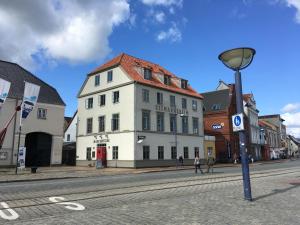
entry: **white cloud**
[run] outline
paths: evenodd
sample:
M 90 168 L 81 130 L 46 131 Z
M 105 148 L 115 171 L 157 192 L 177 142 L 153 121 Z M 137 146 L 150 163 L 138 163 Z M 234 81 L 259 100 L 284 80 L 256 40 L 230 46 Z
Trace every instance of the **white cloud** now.
M 157 41 L 167 41 L 169 40 L 171 42 L 180 42 L 182 38 L 182 34 L 180 30 L 177 28 L 176 24 L 173 23 L 171 27 L 166 31 L 161 31 L 157 36 Z
M 287 132 L 293 135 L 293 136 L 300 137 L 300 112 L 288 112 L 281 115 L 281 117 L 285 120 L 285 124 L 287 127 Z
M 162 23 L 166 22 L 165 21 L 165 15 L 161 10 L 159 13 L 158 11 L 155 15 L 155 18 L 157 22 Z
M 59 0 L 45 0 L 41 1 L 29 0 L 25 1 L 11 0 L 0 1 L 0 31 L 1 35 L 0 58 L 5 60 L 17 62 L 24 66 L 29 67 L 34 66 L 35 62 L 33 58 L 34 55 L 41 55 L 47 60 L 52 61 L 62 60 L 73 63 L 89 62 L 103 58 L 110 52 L 109 41 L 108 39 L 114 28 L 128 19 L 130 12 L 127 0 L 84 0 L 86 1 L 74 0 L 65 1 Z
M 287 4 L 288 7 L 293 7 L 297 10 L 296 14 L 296 18 L 295 19 L 297 23 L 300 23 L 300 0 L 285 0 Z
M 291 113 L 297 111 L 299 108 L 300 110 L 300 103 L 290 103 L 286 105 L 281 109 L 282 112 L 287 113 Z
M 152 6 L 156 5 L 167 6 L 176 5 L 174 6 L 182 7 L 183 1 L 184 0 L 141 0 L 144 4 L 148 5 L 152 5 Z

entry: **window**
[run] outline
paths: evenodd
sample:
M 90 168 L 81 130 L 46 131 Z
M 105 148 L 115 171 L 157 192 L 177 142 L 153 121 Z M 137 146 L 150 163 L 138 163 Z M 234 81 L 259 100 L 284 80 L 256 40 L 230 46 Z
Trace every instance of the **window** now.
M 172 107 L 176 107 L 176 103 L 175 96 L 170 95 L 170 106 Z
M 92 160 L 91 155 L 91 149 L 89 146 L 86 150 L 86 160 L 91 161 Z
M 199 147 L 195 147 L 194 149 L 194 153 L 195 157 L 198 156 L 199 158 Z
M 164 130 L 164 113 L 160 112 L 157 112 L 157 131 L 163 132 Z
M 105 116 L 102 116 L 98 117 L 98 121 L 99 123 L 98 126 L 99 124 L 98 131 L 99 132 L 105 132 Z
M 197 118 L 193 118 L 193 134 L 199 134 L 199 119 Z
M 107 82 L 112 82 L 113 80 L 113 71 L 111 70 L 112 71 L 108 71 L 107 74 Z
M 186 89 L 187 89 L 187 85 L 188 81 L 187 80 L 183 80 L 182 78 L 181 83 L 181 88 Z
M 93 108 L 93 98 L 90 98 L 86 99 L 86 109 L 90 109 Z
M 188 131 L 188 117 L 187 116 L 183 116 L 182 119 L 182 133 L 186 133 L 187 135 Z
M 95 158 L 95 151 L 93 151 L 92 154 L 92 158 Z
M 186 98 L 182 98 L 182 109 L 187 109 L 187 102 Z
M 208 156 L 212 156 L 213 152 L 213 147 L 207 147 L 207 154 Z
M 184 147 L 183 151 L 184 149 L 184 159 L 188 159 L 189 157 L 189 151 L 188 147 Z
M 164 75 L 164 84 L 166 85 L 170 85 L 171 81 L 171 80 L 170 76 L 166 75 Z
M 67 141 L 70 141 L 70 134 L 67 134 Z
M 150 130 L 150 111 L 147 110 L 143 110 L 142 113 L 142 129 L 145 130 Z
M 93 127 L 93 119 L 92 118 L 88 118 L 87 121 L 87 134 L 92 133 Z
M 195 111 L 197 111 L 197 101 L 196 100 L 192 100 L 192 109 Z
M 118 146 L 113 146 L 113 159 L 116 160 L 118 159 Z
M 144 79 L 149 80 L 151 80 L 152 76 L 152 73 L 151 69 L 145 68 L 144 69 Z
M 113 114 L 112 117 L 112 131 L 120 130 L 119 129 L 119 114 Z
M 114 93 L 113 91 L 113 103 L 119 103 L 119 91 L 115 91 Z
M 171 149 L 171 159 L 176 159 L 177 157 L 177 150 L 175 146 L 172 146 Z
M 157 92 L 157 103 L 158 105 L 162 105 L 163 103 L 163 94 L 159 92 Z
M 170 114 L 170 132 L 177 132 L 177 121 L 176 114 Z
M 104 94 L 99 96 L 99 102 L 100 100 L 99 104 L 100 106 L 104 106 L 106 102 L 106 95 Z
M 221 108 L 221 104 L 213 104 L 212 109 L 213 110 L 220 110 Z
M 97 75 L 95 77 L 95 86 L 99 86 L 100 84 L 100 77 L 101 76 Z
M 159 160 L 163 160 L 164 158 L 164 147 L 162 146 L 158 146 L 158 158 Z
M 143 89 L 142 92 L 143 98 L 143 102 L 149 102 L 149 90 Z
M 39 108 L 38 107 L 37 114 L 37 118 L 40 119 L 46 119 L 47 111 L 47 109 Z
M 150 146 L 143 146 L 143 159 L 145 160 L 149 160 L 150 158 Z

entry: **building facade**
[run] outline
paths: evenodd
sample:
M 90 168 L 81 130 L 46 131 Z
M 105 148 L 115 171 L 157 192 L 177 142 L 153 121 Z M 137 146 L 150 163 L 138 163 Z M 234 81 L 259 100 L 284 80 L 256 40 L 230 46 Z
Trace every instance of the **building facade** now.
M 260 134 L 260 129 L 258 119 L 258 115 L 259 111 L 256 106 L 256 102 L 253 94 L 245 94 L 243 95 L 244 107 L 244 111 L 247 117 L 248 124 L 246 125 L 249 139 L 249 145 L 248 154 L 252 154 L 250 155 L 256 160 L 261 160 L 262 158 Z
M 22 130 L 20 137 L 20 146 L 26 146 L 26 166 L 47 166 L 61 164 L 63 137 L 64 116 L 65 104 L 55 89 L 15 63 L 0 61 L 0 77 L 5 80 L 11 82 L 11 86 L 8 97 L 0 110 L 0 129 L 4 128 L 9 119 L 15 111 L 15 107 L 21 104 L 23 98 L 24 88 L 24 82 L 26 81 L 40 86 L 40 91 L 36 106 L 26 119 L 23 121 Z M 16 117 L 8 128 L 0 154 L 0 166 L 12 166 L 16 164 L 19 129 L 20 112 L 18 112 Z
M 78 95 L 78 124 L 77 147 L 77 165 L 94 165 L 98 155 L 98 151 L 104 151 L 105 160 L 108 167 L 135 167 L 133 168 L 176 165 L 176 160 L 180 155 L 185 159 L 185 163 L 191 164 L 196 154 L 199 154 L 202 159 L 204 158 L 204 151 L 203 147 L 204 141 L 203 127 L 202 96 L 192 89 L 186 80 L 180 78 L 158 65 L 123 53 L 95 70 L 89 74 Z
M 203 93 L 202 94 L 204 98 L 204 129 L 205 135 L 215 136 L 216 160 L 218 162 L 233 162 L 235 157 L 239 157 L 239 138 L 237 134 L 233 132 L 232 123 L 232 115 L 236 114 L 235 88 L 234 84 L 227 84 L 220 80 L 219 85 L 215 91 Z
M 278 133 L 279 128 L 273 124 L 261 119 L 259 119 L 259 123 L 261 131 L 262 131 L 261 136 L 262 141 L 263 139 L 264 147 L 263 145 L 262 150 L 264 153 L 262 154 L 264 160 L 267 160 L 279 158 L 281 146 L 280 136 Z

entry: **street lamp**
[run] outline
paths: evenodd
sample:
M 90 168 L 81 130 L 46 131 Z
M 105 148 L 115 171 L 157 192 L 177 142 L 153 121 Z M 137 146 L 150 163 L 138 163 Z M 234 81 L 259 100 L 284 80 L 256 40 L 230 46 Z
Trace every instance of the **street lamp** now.
M 244 69 L 250 65 L 256 52 L 253 48 L 236 48 L 234 49 L 228 50 L 220 54 L 218 57 L 222 62 L 225 66 L 235 71 L 235 80 L 236 102 L 237 114 L 244 113 L 243 104 L 242 86 L 241 75 L 240 70 Z M 246 200 L 252 201 L 251 186 L 250 181 L 249 168 L 249 164 L 247 155 L 246 150 L 246 136 L 245 131 L 239 131 L 239 135 L 240 149 L 242 165 L 243 180 L 244 190 L 244 196 Z

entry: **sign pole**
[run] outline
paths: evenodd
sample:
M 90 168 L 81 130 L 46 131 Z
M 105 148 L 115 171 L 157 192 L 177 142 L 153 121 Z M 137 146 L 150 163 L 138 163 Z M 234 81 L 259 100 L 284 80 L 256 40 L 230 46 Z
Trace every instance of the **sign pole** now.
M 21 106 L 20 115 L 19 131 L 18 139 L 17 152 L 16 165 L 15 169 L 15 173 L 17 176 L 18 168 L 19 152 L 20 144 L 20 140 L 22 128 L 22 109 L 23 101 L 20 106 Z
M 240 131 L 239 132 L 239 142 L 242 165 L 243 182 L 244 188 L 244 196 L 246 200 L 252 201 L 251 186 L 250 181 L 249 168 L 249 164 L 247 155 L 246 150 L 246 135 L 244 130 Z M 239 71 L 235 71 L 235 87 L 236 95 L 237 113 L 239 114 L 243 114 L 244 112 L 243 104 L 242 89 L 241 73 Z

